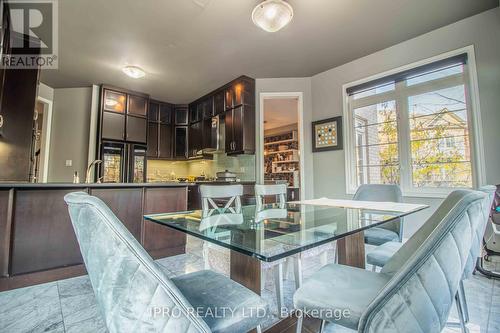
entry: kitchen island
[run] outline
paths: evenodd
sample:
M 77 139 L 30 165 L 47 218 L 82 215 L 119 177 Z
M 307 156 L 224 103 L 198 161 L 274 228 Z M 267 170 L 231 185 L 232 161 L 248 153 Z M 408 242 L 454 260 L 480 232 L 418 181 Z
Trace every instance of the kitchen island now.
M 102 199 L 154 259 L 185 253 L 186 235 L 143 219 L 143 215 L 159 213 L 182 211 L 195 208 L 199 206 L 198 183 L 164 182 L 162 183 L 132 183 L 78 184 L 56 183 L 37 184 L 27 183 L 0 183 L 0 291 L 6 290 L 82 275 L 86 273 L 81 254 L 63 197 L 68 193 L 76 191 L 83 191 Z M 244 186 L 249 196 L 253 190 L 253 182 L 244 182 Z M 212 182 L 220 185 L 228 183 Z

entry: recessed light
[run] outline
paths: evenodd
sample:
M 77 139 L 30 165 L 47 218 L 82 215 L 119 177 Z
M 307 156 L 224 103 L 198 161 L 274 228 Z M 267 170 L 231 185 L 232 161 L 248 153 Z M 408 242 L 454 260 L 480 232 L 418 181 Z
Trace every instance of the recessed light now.
M 137 66 L 126 66 L 122 68 L 123 73 L 124 73 L 128 76 L 136 79 L 144 77 L 146 75 L 145 71 L 141 68 Z
M 252 19 L 254 24 L 266 31 L 270 32 L 274 32 L 278 31 L 288 24 L 292 20 L 293 16 L 293 10 L 292 6 L 288 3 L 282 0 L 265 0 L 259 4 L 255 7 L 252 13 Z

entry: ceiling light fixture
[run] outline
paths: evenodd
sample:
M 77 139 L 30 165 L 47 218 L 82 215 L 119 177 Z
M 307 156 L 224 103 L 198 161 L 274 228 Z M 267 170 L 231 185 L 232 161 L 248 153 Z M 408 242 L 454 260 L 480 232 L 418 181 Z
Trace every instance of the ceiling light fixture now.
M 270 32 L 274 32 L 278 31 L 284 27 L 292 20 L 293 16 L 293 10 L 292 6 L 288 3 L 282 0 L 265 0 L 259 4 L 255 7 L 252 13 L 252 19 L 254 24 L 266 31 Z
M 146 75 L 145 71 L 141 68 L 137 66 L 126 66 L 122 68 L 123 73 L 124 73 L 128 76 L 137 79 L 144 77 Z

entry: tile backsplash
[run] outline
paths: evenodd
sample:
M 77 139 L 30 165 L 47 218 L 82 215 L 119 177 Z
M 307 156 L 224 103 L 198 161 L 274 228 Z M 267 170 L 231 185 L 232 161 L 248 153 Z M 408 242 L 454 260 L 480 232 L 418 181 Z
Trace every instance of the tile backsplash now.
M 213 160 L 174 161 L 156 160 L 148 160 L 147 175 L 147 180 L 153 182 L 170 180 L 173 175 L 176 177 L 199 176 L 204 174 L 208 177 L 215 177 L 215 174 L 220 171 L 228 170 L 237 174 L 237 177 L 243 181 L 255 181 L 256 177 L 256 164 L 255 155 L 250 155 L 228 156 L 225 154 L 215 154 Z

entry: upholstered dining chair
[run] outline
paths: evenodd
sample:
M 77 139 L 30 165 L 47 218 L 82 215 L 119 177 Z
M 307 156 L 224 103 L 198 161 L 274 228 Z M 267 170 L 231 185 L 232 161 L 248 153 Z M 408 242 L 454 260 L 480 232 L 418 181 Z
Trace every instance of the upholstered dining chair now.
M 469 314 L 463 281 L 472 277 L 475 269 L 477 260 L 481 256 L 482 241 L 487 224 L 489 220 L 489 216 L 491 208 L 495 195 L 496 187 L 491 185 L 486 185 L 477 190 L 486 193 L 486 196 L 483 202 L 483 207 L 482 218 L 476 229 L 472 230 L 474 238 L 473 239 L 474 242 L 469 254 L 463 275 L 459 285 L 457 303 L 461 307 L 463 316 L 459 318 L 461 326 L 462 326 L 469 321 Z M 387 242 L 374 250 L 367 254 L 367 263 L 368 263 L 374 266 L 383 267 L 390 259 L 402 246 L 402 244 L 398 242 Z
M 428 333 L 441 332 L 445 325 L 458 290 L 460 281 L 467 264 L 467 259 L 474 242 L 473 232 L 482 222 L 485 194 L 477 191 L 465 190 L 457 190 L 450 194 L 424 225 L 395 253 L 379 273 L 352 267 L 332 264 L 324 267 L 307 280 L 294 296 L 294 304 L 297 309 L 307 310 L 309 314 L 317 314 L 317 318 L 365 333 L 400 332 L 424 332 Z M 302 317 L 299 317 L 297 333 L 301 331 Z M 336 317 L 330 315 L 334 311 L 341 311 L 342 315 Z M 461 308 L 457 305 L 457 310 L 461 313 Z
M 82 192 L 66 194 L 65 199 L 87 271 L 95 294 L 98 306 L 110 333 L 134 332 L 246 332 L 255 328 L 260 332 L 260 324 L 266 318 L 256 314 L 255 310 L 266 311 L 267 306 L 265 301 L 253 292 L 224 276 L 211 271 L 200 271 L 169 279 L 166 274 L 152 259 L 107 206 L 99 199 Z M 233 315 L 221 316 L 199 315 L 215 313 L 216 308 L 234 308 Z
M 202 202 L 202 215 L 207 216 L 215 209 L 224 212 L 232 213 L 241 211 L 241 197 L 243 194 L 243 185 L 200 185 L 200 194 Z M 203 253 L 205 269 L 214 269 L 227 275 L 230 275 L 230 250 L 209 242 L 205 241 L 203 245 Z M 278 314 L 280 314 L 284 303 L 283 284 L 284 264 L 287 259 L 283 259 L 270 262 L 261 262 L 262 275 L 264 281 L 268 271 L 273 270 Z M 214 200 L 219 199 L 219 206 Z M 226 200 L 225 204 L 220 201 Z M 223 208 L 218 207 L 224 204 Z
M 402 202 L 402 194 L 399 185 L 372 184 L 360 185 L 353 197 L 353 200 L 366 201 L 391 202 Z M 364 235 L 366 244 L 378 246 L 390 241 L 402 241 L 403 232 L 401 219 L 397 219 L 378 227 L 371 228 L 365 231 Z

